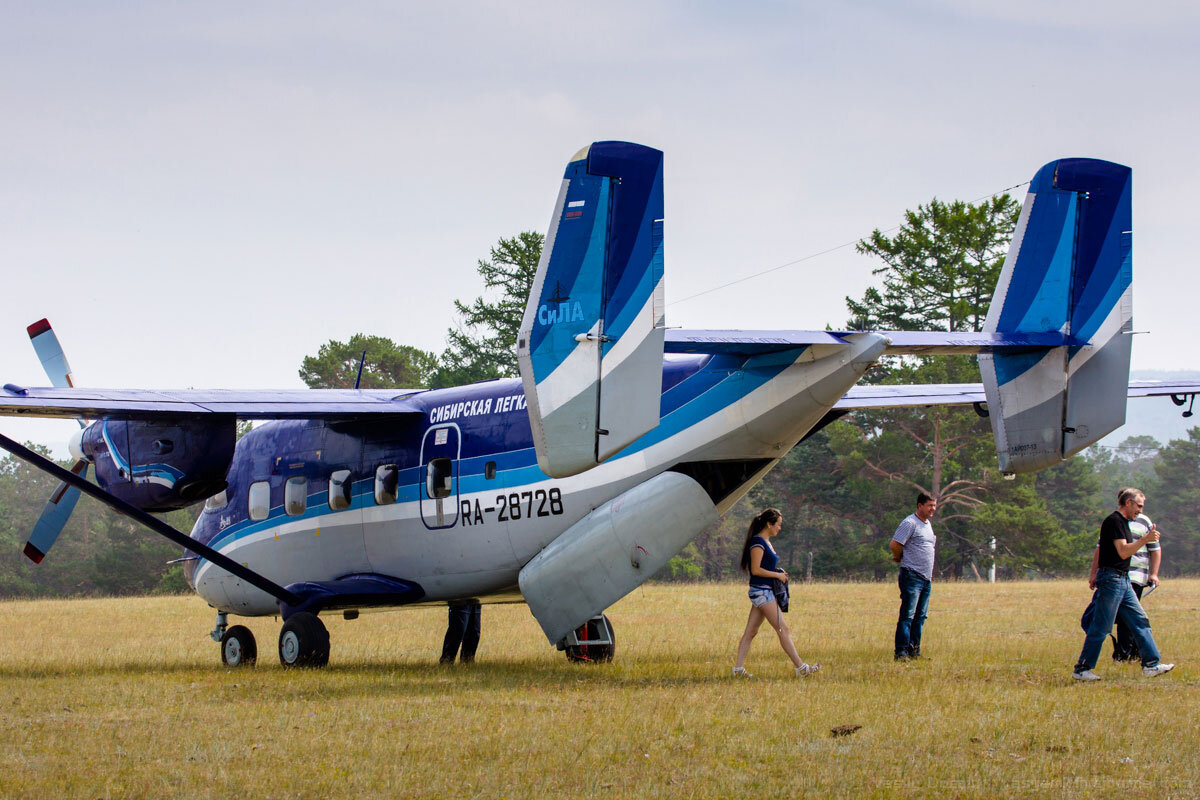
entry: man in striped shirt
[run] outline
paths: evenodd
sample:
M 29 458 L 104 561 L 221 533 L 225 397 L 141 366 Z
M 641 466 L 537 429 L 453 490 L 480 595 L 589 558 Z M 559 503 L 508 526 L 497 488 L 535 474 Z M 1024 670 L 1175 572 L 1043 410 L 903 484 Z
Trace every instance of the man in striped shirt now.
M 1161 561 L 1161 540 L 1146 545 L 1133 554 L 1130 559 L 1129 578 L 1132 587 L 1140 602 L 1146 585 L 1157 586 L 1159 582 L 1158 574 Z M 1117 633 L 1114 641 L 1113 660 L 1118 661 L 1133 661 L 1141 659 L 1132 631 L 1126 623 L 1118 617 L 1116 625 Z M 1129 522 L 1130 531 L 1135 540 L 1139 539 L 1155 526 L 1145 514 L 1139 514 L 1135 519 Z M 1099 549 L 1098 546 L 1094 555 L 1090 584 L 1094 590 L 1095 577 L 1098 566 Z

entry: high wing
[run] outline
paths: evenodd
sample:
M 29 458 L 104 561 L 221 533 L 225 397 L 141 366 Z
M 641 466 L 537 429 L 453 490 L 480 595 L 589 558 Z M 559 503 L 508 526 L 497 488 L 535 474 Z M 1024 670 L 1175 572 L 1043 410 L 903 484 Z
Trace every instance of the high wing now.
M 846 411 L 895 407 L 922 407 L 938 405 L 960 406 L 987 403 L 983 383 L 966 384 L 888 385 L 863 385 L 852 387 L 834 407 L 835 410 Z M 1178 406 L 1183 404 L 1183 398 L 1200 393 L 1200 381 L 1130 381 L 1127 397 L 1171 396 Z
M 373 390 L 310 389 L 296 390 L 165 390 L 64 388 L 28 388 L 7 384 L 0 391 L 0 415 L 25 415 L 43 417 L 76 418 L 148 419 L 186 415 L 234 415 L 243 419 L 348 419 L 386 415 L 421 414 L 423 410 L 408 399 L 421 391 L 397 389 Z

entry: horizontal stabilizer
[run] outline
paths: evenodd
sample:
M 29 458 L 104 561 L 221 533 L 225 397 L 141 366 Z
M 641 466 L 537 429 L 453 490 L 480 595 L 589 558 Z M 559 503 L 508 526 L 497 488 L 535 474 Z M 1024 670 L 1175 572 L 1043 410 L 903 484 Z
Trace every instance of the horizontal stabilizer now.
M 703 353 L 754 356 L 814 345 L 846 345 L 848 337 L 861 331 L 745 330 L 690 330 L 678 329 L 666 331 L 665 353 Z M 940 355 L 1003 352 L 1020 353 L 1049 347 L 1084 343 L 1059 332 L 1004 333 L 994 332 L 880 331 L 872 331 L 887 337 L 889 341 L 885 351 L 886 355 Z

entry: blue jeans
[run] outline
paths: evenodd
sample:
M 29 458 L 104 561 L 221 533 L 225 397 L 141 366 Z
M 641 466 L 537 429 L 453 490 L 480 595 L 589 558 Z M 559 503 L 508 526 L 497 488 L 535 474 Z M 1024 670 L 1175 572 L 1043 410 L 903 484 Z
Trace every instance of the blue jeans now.
M 1074 669 L 1078 672 L 1095 668 L 1102 646 L 1112 629 L 1115 620 L 1120 619 L 1127 625 L 1138 648 L 1143 666 L 1152 667 L 1159 663 L 1160 656 L 1153 639 L 1149 622 L 1132 587 L 1127 574 L 1110 568 L 1102 568 L 1097 571 L 1094 612 L 1079 659 Z
M 453 663 L 461 645 L 461 662 L 473 662 L 480 638 L 481 626 L 481 607 L 478 600 L 463 602 L 453 602 L 449 604 L 448 628 L 444 640 L 440 663 Z
M 927 616 L 929 600 L 931 592 L 931 582 L 915 571 L 901 567 L 898 578 L 901 601 L 895 636 L 895 657 L 919 656 L 923 626 Z

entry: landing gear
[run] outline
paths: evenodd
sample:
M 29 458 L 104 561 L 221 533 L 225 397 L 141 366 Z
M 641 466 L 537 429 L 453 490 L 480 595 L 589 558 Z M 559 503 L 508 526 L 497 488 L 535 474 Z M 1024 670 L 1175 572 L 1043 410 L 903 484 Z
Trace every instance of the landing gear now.
M 611 662 L 615 654 L 615 635 L 612 624 L 605 615 L 600 614 L 585 623 L 566 637 L 562 646 L 566 653 L 568 660 L 574 662 Z
M 319 668 L 327 665 L 330 652 L 330 643 L 328 631 L 316 615 L 306 612 L 299 612 L 290 617 L 284 625 L 280 633 L 278 649 L 281 664 L 286 668 L 297 667 Z
M 230 667 L 255 666 L 257 659 L 257 644 L 252 632 L 244 626 L 238 625 L 229 628 L 226 613 L 218 610 L 214 628 L 209 634 L 212 639 L 221 645 L 221 660 L 224 665 Z
M 221 639 L 221 656 L 223 664 L 229 667 L 255 666 L 257 659 L 257 644 L 252 632 L 244 626 L 236 625 L 226 630 Z

